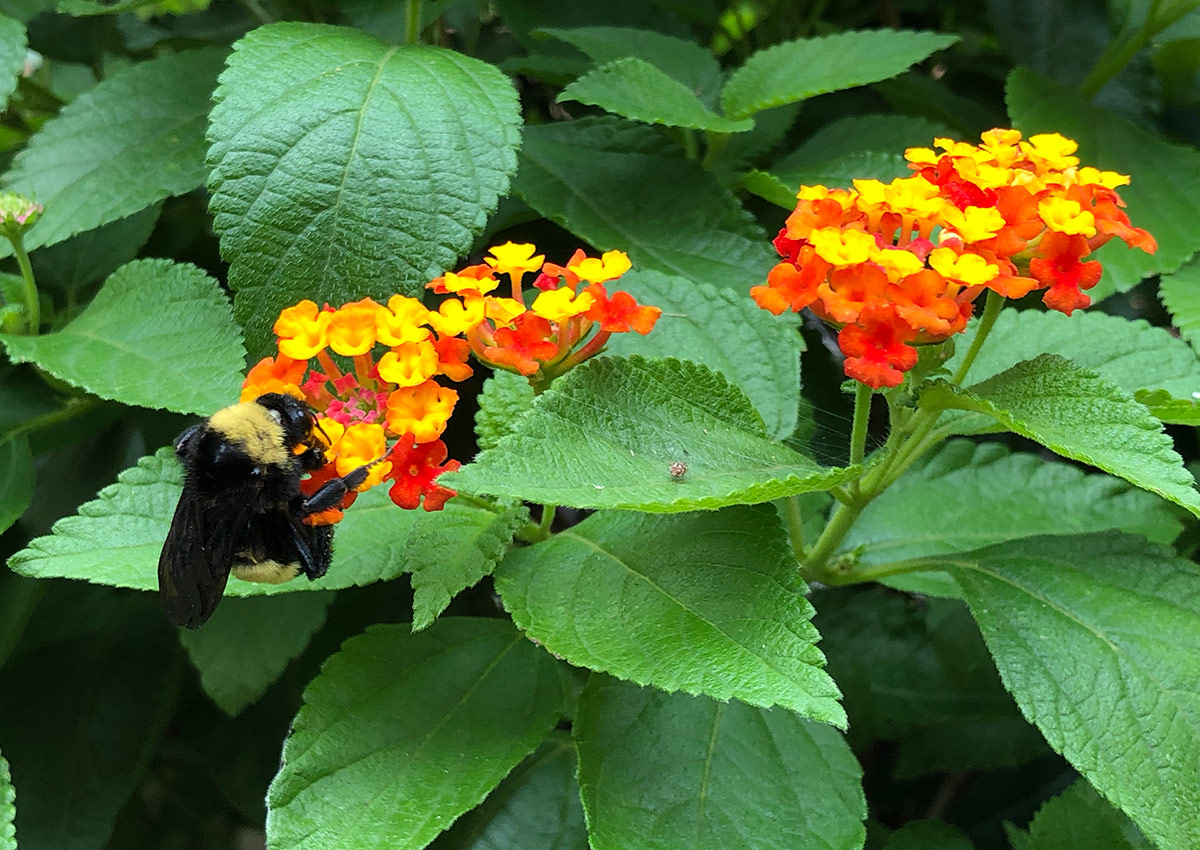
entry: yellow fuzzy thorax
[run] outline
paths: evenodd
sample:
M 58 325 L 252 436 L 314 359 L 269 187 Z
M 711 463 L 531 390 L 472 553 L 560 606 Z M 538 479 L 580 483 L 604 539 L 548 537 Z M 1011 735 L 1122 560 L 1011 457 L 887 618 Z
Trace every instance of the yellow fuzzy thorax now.
M 209 426 L 230 441 L 241 445 L 254 462 L 270 465 L 288 463 L 288 453 L 284 445 L 284 433 L 281 425 L 268 409 L 254 402 L 244 402 L 219 410 L 210 417 Z

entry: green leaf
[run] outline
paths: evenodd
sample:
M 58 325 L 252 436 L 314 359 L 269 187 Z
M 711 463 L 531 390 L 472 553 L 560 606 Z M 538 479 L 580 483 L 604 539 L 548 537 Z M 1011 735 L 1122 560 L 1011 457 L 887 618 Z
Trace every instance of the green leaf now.
M 1035 441 L 1065 457 L 1095 466 L 1200 515 L 1200 494 L 1159 421 L 1112 382 L 1057 355 L 1044 355 L 1024 362 L 965 390 L 941 382 L 928 386 L 921 397 L 921 406 L 963 409 L 989 415 L 1007 429 Z
M 739 178 L 738 185 L 747 191 L 785 210 L 791 211 L 795 207 L 797 192 L 780 178 L 774 175 L 759 169 L 751 169 Z
M 182 470 L 170 448 L 164 448 L 121 473 L 116 483 L 101 490 L 97 499 L 81 506 L 78 515 L 58 520 L 51 535 L 37 538 L 8 561 L 11 570 L 36 578 L 68 578 L 143 590 L 156 590 L 158 558 L 182 488 Z M 268 595 L 296 591 L 338 589 L 397 577 L 406 569 L 398 546 L 382 545 L 381 541 L 405 540 L 413 521 L 413 512 L 401 510 L 391 502 L 382 486 L 362 494 L 337 528 L 334 559 L 328 574 L 318 581 L 299 580 L 277 585 L 229 580 L 226 596 Z
M 159 219 L 162 204 L 155 204 L 139 212 L 114 222 L 82 233 L 54 245 L 40 249 L 31 256 L 31 262 L 40 289 L 48 290 L 52 287 L 79 298 L 81 289 L 94 282 L 102 280 L 136 257 L 141 248 L 146 242 Z
M 843 33 L 782 43 L 756 53 L 731 75 L 722 93 L 721 101 L 725 114 L 733 118 L 745 117 L 761 110 L 825 93 L 859 86 L 896 76 L 933 53 L 959 41 L 957 36 L 901 30 L 876 30 Z
M 1098 286 L 1101 291 L 1107 286 L 1123 292 L 1148 275 L 1174 272 L 1200 248 L 1200 235 L 1191 224 L 1200 218 L 1200 153 L 1192 148 L 1171 144 L 1088 102 L 1072 89 L 1062 87 L 1020 67 L 1011 73 L 1007 86 L 1008 110 L 1015 126 L 1028 135 L 1040 132 L 1059 132 L 1079 141 L 1081 163 L 1131 175 L 1131 185 L 1118 189 L 1134 226 L 1148 230 L 1158 242 L 1158 251 L 1153 255 L 1130 249 L 1116 239 L 1097 254 L 1104 266 L 1104 278 Z
M 1172 318 L 1172 323 L 1193 348 L 1200 350 L 1200 259 L 1195 258 L 1172 274 L 1163 276 L 1159 283 L 1159 296 Z
M 59 332 L 38 336 L 0 335 L 0 339 L 15 362 L 33 362 L 56 377 L 99 396 L 132 404 L 181 412 L 208 414 L 235 401 L 241 384 L 245 355 L 240 332 L 220 283 L 193 265 L 149 259 L 130 262 L 113 273 L 84 312 Z
M 1036 814 L 1030 824 L 1025 850 L 1094 850 L 1102 847 L 1106 850 L 1151 850 L 1151 846 L 1139 835 L 1127 818 L 1109 804 L 1085 780 L 1078 780 L 1059 795 L 1046 802 Z
M 1131 395 L 1140 390 L 1165 390 L 1175 398 L 1193 400 L 1193 392 L 1200 384 L 1200 362 L 1189 346 L 1162 328 L 1150 326 L 1145 320 L 1131 320 L 1094 311 L 1077 313 L 1069 317 L 1055 311 L 1007 310 L 1002 311 L 970 371 L 970 381 L 977 382 L 1000 373 L 1021 361 L 1032 359 L 1043 353 L 1057 354 L 1111 381 Z M 947 366 L 953 371 L 970 345 L 978 328 L 978 323 L 972 323 Z M 959 433 L 967 433 L 969 419 L 955 425 Z
M 818 185 L 850 187 L 854 178 L 873 178 L 887 182 L 893 178 L 911 175 L 902 152 L 909 147 L 930 145 L 935 137 L 953 135 L 952 131 L 939 124 L 925 119 L 899 115 L 866 115 L 847 117 L 834 122 L 817 131 L 796 150 L 772 164 L 768 170 L 791 194 L 788 210 L 795 205 L 795 197 L 800 185 Z
M 558 719 L 565 698 L 557 664 L 500 619 L 443 619 L 424 632 L 412 634 L 406 625 L 376 625 L 344 644 L 306 689 L 303 703 L 283 752 L 283 764 L 268 793 L 267 837 L 273 848 L 422 848 L 462 813 L 476 805 L 519 762 L 537 746 Z
M 710 51 L 693 42 L 650 30 L 621 27 L 587 27 L 574 29 L 544 29 L 537 32 L 565 41 L 581 50 L 599 66 L 627 57 L 635 57 L 653 65 L 673 79 L 682 84 L 705 104 L 710 105 L 714 102 L 722 80 L 722 74 L 719 64 Z
M 669 691 L 681 691 L 766 707 L 780 705 L 817 720 L 844 726 L 846 716 L 837 702 L 838 690 L 824 670 L 825 658 L 815 645 L 819 635 L 809 622 L 814 610 L 804 597 L 806 588 L 796 575 L 795 561 L 772 506 L 737 507 L 716 513 L 665 516 L 637 513 L 601 513 L 535 546 L 512 550 L 495 571 L 496 588 L 515 623 L 535 640 L 573 664 Z
M 0 850 L 17 850 L 14 821 L 16 813 L 15 804 L 16 798 L 8 763 L 0 753 Z
M 586 829 L 576 776 L 576 760 L 573 746 L 566 738 L 555 740 L 553 736 L 541 748 L 510 773 L 479 807 L 467 813 L 431 845 L 432 850 L 589 850 Z
M 45 206 L 45 213 L 25 238 L 26 249 L 57 243 L 73 235 L 127 217 L 167 197 L 196 190 L 204 181 L 204 130 L 216 78 L 226 52 L 224 48 L 210 48 L 164 55 L 119 71 L 78 97 L 42 126 L 15 159 L 3 187 L 33 198 Z
M 1169 543 L 1180 533 L 1181 524 L 1167 502 L 1109 476 L 1088 474 L 1074 466 L 1044 460 L 1031 454 L 1012 453 L 996 442 L 978 445 L 958 439 L 914 467 L 866 507 L 839 549 L 848 553 L 862 547 L 857 556 L 865 563 L 886 563 L 974 549 L 989 544 L 1043 534 L 1085 534 L 1108 530 L 1120 530 L 1143 535 L 1154 542 Z M 929 511 L 930 504 L 940 505 L 937 512 Z
M 826 489 L 858 473 L 858 468 L 824 468 L 808 457 L 766 437 L 761 419 L 741 391 L 720 376 L 697 364 L 670 359 L 650 360 L 635 355 L 629 358 L 602 357 L 591 361 L 562 377 L 536 399 L 519 432 L 502 439 L 497 447 L 481 452 L 474 462 L 445 477 L 446 486 L 465 491 L 575 507 L 620 508 L 658 512 L 671 512 L 764 502 L 787 495 Z M 683 475 L 674 477 L 670 467 L 679 462 L 687 467 Z
M 258 699 L 280 675 L 289 662 L 304 650 L 313 635 L 325 622 L 327 609 L 333 600 L 333 593 L 288 594 L 280 599 L 252 598 L 225 600 L 202 630 L 180 630 L 180 639 L 199 673 L 203 689 L 223 711 L 233 717 Z
M 0 104 L 6 104 L 16 88 L 19 75 L 23 69 L 26 57 L 26 34 L 24 25 L 19 21 L 5 15 L 0 15 Z
M 795 430 L 797 419 L 796 401 L 800 392 L 800 356 L 805 346 L 793 316 L 776 317 L 757 307 L 751 299 L 734 292 L 651 271 L 629 272 L 619 283 L 641 303 L 659 307 L 665 312 L 651 333 L 644 336 L 631 333 L 612 336 L 606 350 L 617 355 L 639 354 L 648 357 L 674 357 L 698 363 L 722 374 L 743 391 L 764 420 L 768 436 L 784 440 Z
M 535 396 L 532 388 L 525 377 L 508 372 L 498 371 L 484 382 L 479 398 L 479 406 L 475 420 L 475 431 L 480 450 L 495 447 L 502 438 L 513 432 L 516 423 L 531 407 Z
M 245 325 L 252 352 L 263 350 L 271 340 L 269 330 L 279 309 L 304 298 L 336 304 L 366 295 L 382 299 L 397 291 L 414 296 L 469 249 L 515 172 L 520 119 L 516 94 L 510 81 L 492 66 L 450 50 L 424 46 L 393 47 L 365 33 L 347 28 L 292 22 L 260 26 L 237 43 L 215 96 L 209 135 L 211 211 L 236 294 L 235 311 Z
M 1170 392 L 1159 390 L 1137 390 L 1134 397 L 1137 402 L 1146 406 L 1153 416 L 1166 424 L 1189 425 L 1195 427 L 1200 426 L 1200 399 L 1180 399 L 1172 398 Z
M 1087 536 L 1042 537 L 1001 544 L 944 560 L 960 584 L 1006 685 L 1025 714 L 1045 736 L 1099 791 L 1125 811 L 1162 850 L 1183 850 L 1200 844 L 1200 681 L 1200 575 L 1195 566 L 1164 549 L 1132 536 L 1109 533 Z
M 746 132 L 754 127 L 753 119 L 732 120 L 719 115 L 706 107 L 689 88 L 652 64 L 642 59 L 630 57 L 605 64 L 568 85 L 557 98 L 558 102 L 575 101 L 594 106 L 630 119 L 647 123 L 725 133 Z
M 152 5 L 162 0 L 58 0 L 57 11 L 61 13 L 76 16 L 85 16 L 114 14 L 130 11 Z
M 813 622 L 821 634 L 829 672 L 841 690 L 850 725 L 850 740 L 858 749 L 875 740 L 910 742 L 930 737 L 936 745 L 954 746 L 962 730 L 954 724 L 970 727 L 1006 723 L 1030 730 L 1036 744 L 1042 740 L 1022 719 L 1010 696 L 1005 692 L 977 629 L 964 605 L 957 600 L 920 599 L 875 586 L 820 590 L 811 599 L 817 613 Z M 1018 747 L 1025 742 L 1018 736 L 1009 752 L 992 751 L 982 755 L 993 757 L 988 767 L 1019 762 Z M 1045 753 L 1043 742 L 1035 754 Z
M 664 148 L 654 128 L 619 123 L 614 119 L 585 119 L 525 128 L 520 170 L 513 188 L 532 208 L 598 249 L 627 251 L 637 269 L 651 269 L 745 292 L 759 282 L 771 264 L 773 255 L 766 234 L 748 216 L 734 196 L 696 163 L 679 157 L 675 151 Z M 671 187 L 669 203 L 662 196 L 663 186 Z
M 515 533 L 529 518 L 528 510 L 523 505 L 513 505 L 497 512 L 451 500 L 442 511 L 418 513 L 408 536 L 403 558 L 412 575 L 411 581 L 414 592 L 412 629 L 418 631 L 432 624 L 458 592 L 472 586 L 491 572 L 511 544 Z
M 19 434 L 14 437 L 0 440 L 0 534 L 15 523 L 29 506 L 32 498 L 35 478 L 33 457 L 27 437 L 23 434 Z
M 764 710 L 733 701 L 726 704 L 637 686 L 593 674 L 581 697 L 574 729 L 579 755 L 579 779 L 593 850 L 625 850 L 636 847 L 657 850 L 721 850 L 751 846 L 765 850 L 818 847 L 833 850 L 857 850 L 864 845 L 866 806 L 861 785 L 861 769 L 841 735 L 835 730 L 780 709 Z
M 909 821 L 889 836 L 883 850 L 973 850 L 974 845 L 970 841 L 957 827 L 940 820 Z
M 119 811 L 136 788 L 170 715 L 178 688 L 180 666 L 171 663 L 176 650 L 166 621 L 143 600 L 126 600 L 118 622 L 105 629 L 91 629 L 85 636 L 58 641 L 16 657 L 0 672 L 0 744 L 11 766 L 14 785 L 20 789 L 21 804 L 15 815 L 21 849 L 100 850 L 106 847 Z

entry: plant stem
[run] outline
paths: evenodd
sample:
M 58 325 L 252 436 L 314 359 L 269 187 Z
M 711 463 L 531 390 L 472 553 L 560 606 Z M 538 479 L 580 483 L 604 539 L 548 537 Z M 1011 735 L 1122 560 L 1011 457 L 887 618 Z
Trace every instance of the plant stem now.
M 862 476 L 850 484 L 850 497 L 838 505 L 821 535 L 802 562 L 805 579 L 831 584 L 848 584 L 875 580 L 880 576 L 923 568 L 905 563 L 886 565 L 887 572 L 880 572 L 881 567 L 869 566 L 862 569 L 850 561 L 830 564 L 830 560 L 858 517 L 868 504 L 894 482 L 917 460 L 939 442 L 941 438 L 929 439 L 942 411 L 920 408 L 891 434 L 878 462 Z M 952 379 L 956 385 L 961 384 L 992 329 L 1005 299 L 989 289 L 986 305 L 973 341 Z M 871 390 L 859 383 L 856 395 L 850 454 L 850 463 L 861 463 L 865 454 L 866 423 L 869 416 Z
M 549 537 L 551 532 L 551 527 L 556 515 L 557 506 L 548 504 L 542 505 L 542 513 L 538 527 L 541 535 L 541 539 L 545 539 Z
M 783 502 L 783 510 L 787 534 L 797 561 L 803 564 L 806 558 L 802 511 L 798 495 L 793 495 L 786 498 Z
M 690 129 L 682 129 L 682 140 L 686 158 L 690 160 L 696 160 L 698 157 L 698 144 L 695 131 Z
M 849 458 L 849 465 L 857 465 L 862 463 L 865 456 L 865 445 L 873 391 L 868 385 L 856 381 L 856 388 Z
M 409 45 L 414 45 L 419 43 L 421 32 L 421 0 L 406 0 L 406 10 L 405 43 Z
M 1080 85 L 1080 92 L 1086 99 L 1091 99 L 1115 76 L 1123 70 L 1136 53 L 1146 45 L 1153 35 L 1148 20 L 1139 30 L 1122 42 L 1114 41 L 1108 45 Z
M 1005 298 L 992 290 L 988 290 L 984 311 L 981 317 L 979 326 L 970 346 L 952 379 L 955 386 L 961 384 L 991 330 L 1004 303 Z
M 29 257 L 23 246 L 23 238 L 19 235 L 9 236 L 24 282 L 24 294 L 28 325 L 28 334 L 37 335 L 40 329 L 41 320 L 40 313 L 40 299 Z

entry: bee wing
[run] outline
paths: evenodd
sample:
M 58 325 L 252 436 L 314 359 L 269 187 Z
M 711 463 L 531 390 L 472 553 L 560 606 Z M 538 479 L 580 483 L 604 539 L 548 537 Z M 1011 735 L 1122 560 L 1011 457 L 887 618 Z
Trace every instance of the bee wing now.
M 222 596 L 236 551 L 249 518 L 248 501 L 238 494 L 218 505 L 198 497 L 192 487 L 185 485 L 161 554 L 158 569 L 160 599 L 169 619 L 176 625 L 196 629 L 211 616 Z

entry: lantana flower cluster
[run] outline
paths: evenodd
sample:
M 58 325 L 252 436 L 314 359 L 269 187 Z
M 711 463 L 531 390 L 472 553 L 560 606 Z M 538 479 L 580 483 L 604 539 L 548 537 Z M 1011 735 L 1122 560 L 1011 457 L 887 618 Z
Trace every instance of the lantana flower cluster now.
M 1113 237 L 1153 254 L 1157 244 L 1147 231 L 1131 226 L 1116 188 L 1129 183 L 1129 176 L 1080 165 L 1075 142 L 1057 133 L 1035 135 L 1024 141 L 1019 130 L 994 129 L 982 134 L 980 145 L 938 138 L 933 148 L 910 148 L 904 153 L 915 175 L 890 181 L 855 180 L 853 190 L 803 185 L 797 205 L 773 243 L 783 260 L 770 271 L 766 285 L 751 288 L 757 305 L 775 314 L 807 308 L 841 330 L 838 337 L 847 375 L 874 388 L 897 386 L 919 358 L 914 345 L 939 342 L 964 330 L 978 295 L 989 289 L 1006 298 L 1020 298 L 1035 290 L 1045 290 L 1044 304 L 1067 315 L 1092 303 L 1085 292 L 1100 280 L 1101 263 L 1085 258 Z
M 441 510 L 454 491 L 437 484 L 438 475 L 458 468 L 441 438 L 458 400 L 458 392 L 444 382 L 461 382 L 472 375 L 469 355 L 492 367 L 517 372 L 539 385 L 599 352 L 613 332 L 650 332 L 662 310 L 639 304 L 625 292 L 609 294 L 605 286 L 631 268 L 627 256 L 616 250 L 595 259 L 578 250 L 564 267 L 545 262 L 533 245 L 508 243 L 491 249 L 484 263 L 444 274 L 426 287 L 447 297 L 432 311 L 418 299 L 395 294 L 383 305 L 368 297 L 336 308 L 305 300 L 283 310 L 274 325 L 279 354 L 262 359 L 247 373 L 241 397 L 244 402 L 269 392 L 288 393 L 305 401 L 317 414 L 316 438 L 322 442 L 327 463 L 302 483 L 302 491 L 310 494 L 331 479 L 370 464 L 369 475 L 357 492 L 389 480 L 392 502 L 405 509 Z M 335 524 L 357 495 L 350 492 L 341 506 L 308 519 L 315 524 Z M 523 279 L 531 274 L 538 294 L 528 307 L 524 302 Z M 507 283 L 508 297 L 490 294 Z

